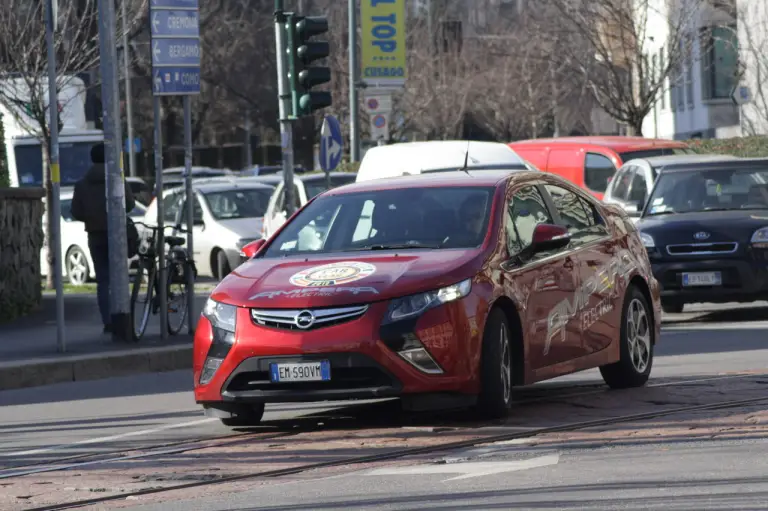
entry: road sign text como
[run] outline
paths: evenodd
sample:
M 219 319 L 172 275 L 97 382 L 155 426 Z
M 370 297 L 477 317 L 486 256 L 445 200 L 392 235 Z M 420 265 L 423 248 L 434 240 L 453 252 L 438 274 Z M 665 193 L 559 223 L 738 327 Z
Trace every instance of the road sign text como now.
M 362 54 L 362 78 L 367 82 L 381 83 L 394 82 L 403 83 L 406 77 L 405 18 L 405 0 L 362 0 L 361 7 Z

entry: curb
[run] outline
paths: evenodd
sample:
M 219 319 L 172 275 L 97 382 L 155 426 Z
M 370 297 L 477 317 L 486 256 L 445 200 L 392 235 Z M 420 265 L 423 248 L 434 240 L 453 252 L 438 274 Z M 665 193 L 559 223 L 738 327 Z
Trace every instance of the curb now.
M 131 375 L 172 371 L 192 368 L 193 348 L 191 344 L 137 349 L 112 352 L 70 356 L 48 359 L 34 359 L 0 363 L 0 391 L 42 386 L 60 383 L 103 379 Z

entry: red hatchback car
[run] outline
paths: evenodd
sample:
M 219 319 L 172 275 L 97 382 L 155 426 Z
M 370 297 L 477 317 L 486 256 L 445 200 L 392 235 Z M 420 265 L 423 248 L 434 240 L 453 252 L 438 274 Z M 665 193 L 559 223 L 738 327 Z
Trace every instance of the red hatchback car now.
M 512 388 L 598 366 L 607 384 L 615 388 L 642 386 L 649 377 L 661 319 L 659 288 L 637 230 L 622 210 L 600 202 L 564 179 L 541 171 L 485 171 L 445 172 L 361 182 L 333 189 L 312 199 L 269 239 L 253 242 L 243 250 L 250 258 L 219 283 L 209 298 L 196 330 L 194 345 L 194 382 L 196 403 L 229 426 L 258 424 L 267 402 L 299 402 L 394 397 L 435 399 L 441 396 L 455 396 L 490 417 L 504 416 L 512 405 Z

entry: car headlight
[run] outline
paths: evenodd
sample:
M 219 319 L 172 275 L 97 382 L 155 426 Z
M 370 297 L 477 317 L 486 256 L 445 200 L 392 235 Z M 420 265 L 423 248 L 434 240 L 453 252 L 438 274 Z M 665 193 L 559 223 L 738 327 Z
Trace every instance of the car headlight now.
M 212 344 L 210 348 L 200 376 L 200 384 L 207 384 L 213 377 L 218 369 L 222 364 L 228 353 L 235 341 L 237 307 L 232 305 L 224 304 L 208 298 L 202 313 L 209 321 L 212 327 Z
M 763 246 L 768 246 L 768 227 L 764 227 L 756 230 L 753 234 L 751 238 L 751 243 Z
M 648 234 L 644 233 L 641 232 L 639 235 L 642 242 L 646 248 L 655 248 L 655 242 L 653 238 L 653 237 Z
M 435 307 L 464 297 L 468 295 L 471 289 L 471 279 L 467 279 L 456 284 L 452 285 L 436 290 L 417 294 L 392 300 L 384 319 L 385 324 L 417 316 L 430 309 Z

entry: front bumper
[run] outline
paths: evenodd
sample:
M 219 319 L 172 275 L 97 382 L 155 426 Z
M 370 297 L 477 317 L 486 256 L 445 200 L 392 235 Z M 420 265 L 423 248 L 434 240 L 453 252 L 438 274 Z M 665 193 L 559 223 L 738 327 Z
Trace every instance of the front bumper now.
M 719 259 L 672 261 L 652 261 L 652 267 L 654 275 L 661 285 L 661 298 L 667 300 L 673 300 L 680 303 L 707 303 L 746 302 L 764 298 L 768 293 L 768 261 L 762 263 L 747 259 L 733 259 L 723 258 Z M 722 277 L 722 285 L 716 286 L 683 286 L 683 273 L 693 273 L 695 272 L 720 272 Z
M 443 374 L 427 374 L 406 361 L 397 353 L 398 343 L 392 341 L 392 329 L 380 329 L 388 303 L 373 303 L 363 315 L 353 320 L 310 330 L 285 329 L 261 326 L 252 319 L 248 308 L 238 308 L 235 341 L 231 348 L 212 343 L 213 338 L 211 324 L 205 317 L 201 318 L 195 334 L 194 361 L 195 398 L 197 403 L 209 406 L 224 402 L 237 403 L 300 402 L 385 398 L 411 394 L 442 393 L 472 394 L 477 391 L 477 377 L 481 332 L 464 327 L 470 323 L 466 310 L 477 310 L 472 296 L 427 311 L 417 320 L 400 325 L 402 331 L 415 335 L 443 370 Z M 331 381 L 273 383 L 270 378 L 270 363 L 315 361 L 328 360 L 331 366 Z M 224 360 L 209 382 L 201 384 L 200 379 L 206 359 L 213 354 Z

